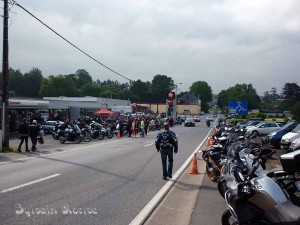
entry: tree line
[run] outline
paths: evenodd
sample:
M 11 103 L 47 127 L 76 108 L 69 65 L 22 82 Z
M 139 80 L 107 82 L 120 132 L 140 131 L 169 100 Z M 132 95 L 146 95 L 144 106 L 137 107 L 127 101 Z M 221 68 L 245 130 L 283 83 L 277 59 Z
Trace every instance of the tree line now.
M 153 77 L 152 81 L 145 81 L 138 80 L 122 83 L 108 79 L 103 81 L 98 80 L 93 80 L 90 74 L 85 69 L 79 69 L 73 74 L 67 74 L 51 75 L 48 77 L 44 77 L 41 70 L 37 68 L 32 68 L 29 72 L 22 74 L 20 70 L 16 70 L 9 68 L 9 90 L 14 91 L 16 97 L 36 98 L 65 96 L 68 97 L 78 97 L 89 96 L 106 98 L 129 99 L 133 102 L 147 102 L 164 103 L 167 97 L 167 94 L 175 88 L 175 82 L 170 76 L 158 74 Z M 248 101 L 248 109 L 273 108 L 285 110 L 291 110 L 294 114 L 298 115 L 300 111 L 300 87 L 295 83 L 286 83 L 279 95 L 275 87 L 270 90 L 265 92 L 263 97 L 258 96 L 256 90 L 252 84 L 238 84 L 220 92 L 217 99 L 217 104 L 220 109 L 225 110 L 230 101 Z M 189 91 L 195 96 L 201 98 L 201 109 L 206 112 L 209 110 L 209 103 L 212 102 L 212 91 L 211 86 L 204 81 L 196 81 L 189 86 Z M 177 97 L 183 96 L 184 92 L 180 92 Z M 0 81 L 2 88 L 2 75 Z

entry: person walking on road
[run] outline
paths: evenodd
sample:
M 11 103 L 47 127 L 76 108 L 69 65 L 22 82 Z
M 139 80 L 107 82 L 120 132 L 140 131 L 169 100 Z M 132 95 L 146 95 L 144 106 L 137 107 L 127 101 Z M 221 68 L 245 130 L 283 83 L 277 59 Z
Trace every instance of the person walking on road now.
M 40 127 L 38 125 L 36 120 L 33 120 L 31 125 L 29 127 L 29 135 L 31 139 L 32 145 L 31 151 L 36 151 L 37 138 L 39 134 L 40 130 Z
M 141 135 L 140 136 L 144 138 L 145 136 L 145 125 L 144 118 L 142 118 L 140 122 Z
M 24 141 L 25 141 L 25 151 L 28 152 L 29 152 L 28 145 L 28 141 L 29 129 L 27 119 L 23 119 L 23 121 L 20 125 L 18 129 L 18 131 L 20 135 L 20 140 L 21 140 L 18 147 L 18 151 L 21 152 L 21 148 Z
M 155 144 L 157 151 L 161 153 L 163 175 L 162 179 L 167 180 L 167 177 L 172 178 L 173 160 L 173 150 L 175 154 L 176 153 L 178 152 L 178 140 L 175 133 L 174 132 L 169 130 L 169 125 L 166 121 L 164 124 L 164 131 L 159 133 L 156 138 L 155 143 Z M 167 163 L 167 158 L 168 160 L 168 166 Z

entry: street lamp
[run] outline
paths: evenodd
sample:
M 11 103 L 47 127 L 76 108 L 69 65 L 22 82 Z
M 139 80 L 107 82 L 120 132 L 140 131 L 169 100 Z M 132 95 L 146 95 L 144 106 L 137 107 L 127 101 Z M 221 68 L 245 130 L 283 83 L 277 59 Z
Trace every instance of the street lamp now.
M 176 120 L 177 106 L 177 91 L 178 87 L 176 86 L 179 84 L 183 84 L 181 83 L 176 83 L 175 86 L 175 101 L 173 103 L 173 118 L 175 122 Z

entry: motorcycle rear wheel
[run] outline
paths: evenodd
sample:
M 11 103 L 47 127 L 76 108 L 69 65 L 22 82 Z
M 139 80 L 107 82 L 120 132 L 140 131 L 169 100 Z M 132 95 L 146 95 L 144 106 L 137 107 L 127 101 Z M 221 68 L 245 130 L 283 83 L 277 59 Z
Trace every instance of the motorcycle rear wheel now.
M 219 176 L 217 175 L 215 171 L 210 171 L 208 165 L 206 165 L 206 172 L 211 181 L 216 182 Z
M 99 140 L 103 140 L 104 139 L 104 135 L 100 133 L 98 137 Z
M 232 215 L 229 209 L 226 209 L 223 213 L 221 219 L 221 224 L 224 225 L 238 225 L 240 224 Z
M 75 143 L 78 144 L 81 142 L 81 137 L 80 136 L 76 136 L 75 139 Z

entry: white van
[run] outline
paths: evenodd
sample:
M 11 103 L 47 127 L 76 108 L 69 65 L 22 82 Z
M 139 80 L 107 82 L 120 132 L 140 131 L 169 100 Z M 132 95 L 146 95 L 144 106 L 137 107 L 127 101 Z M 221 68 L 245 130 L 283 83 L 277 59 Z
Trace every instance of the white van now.
M 292 131 L 284 135 L 281 140 L 280 146 L 283 150 L 287 150 L 290 146 L 293 141 L 299 138 L 300 138 L 300 124 L 298 124 Z

